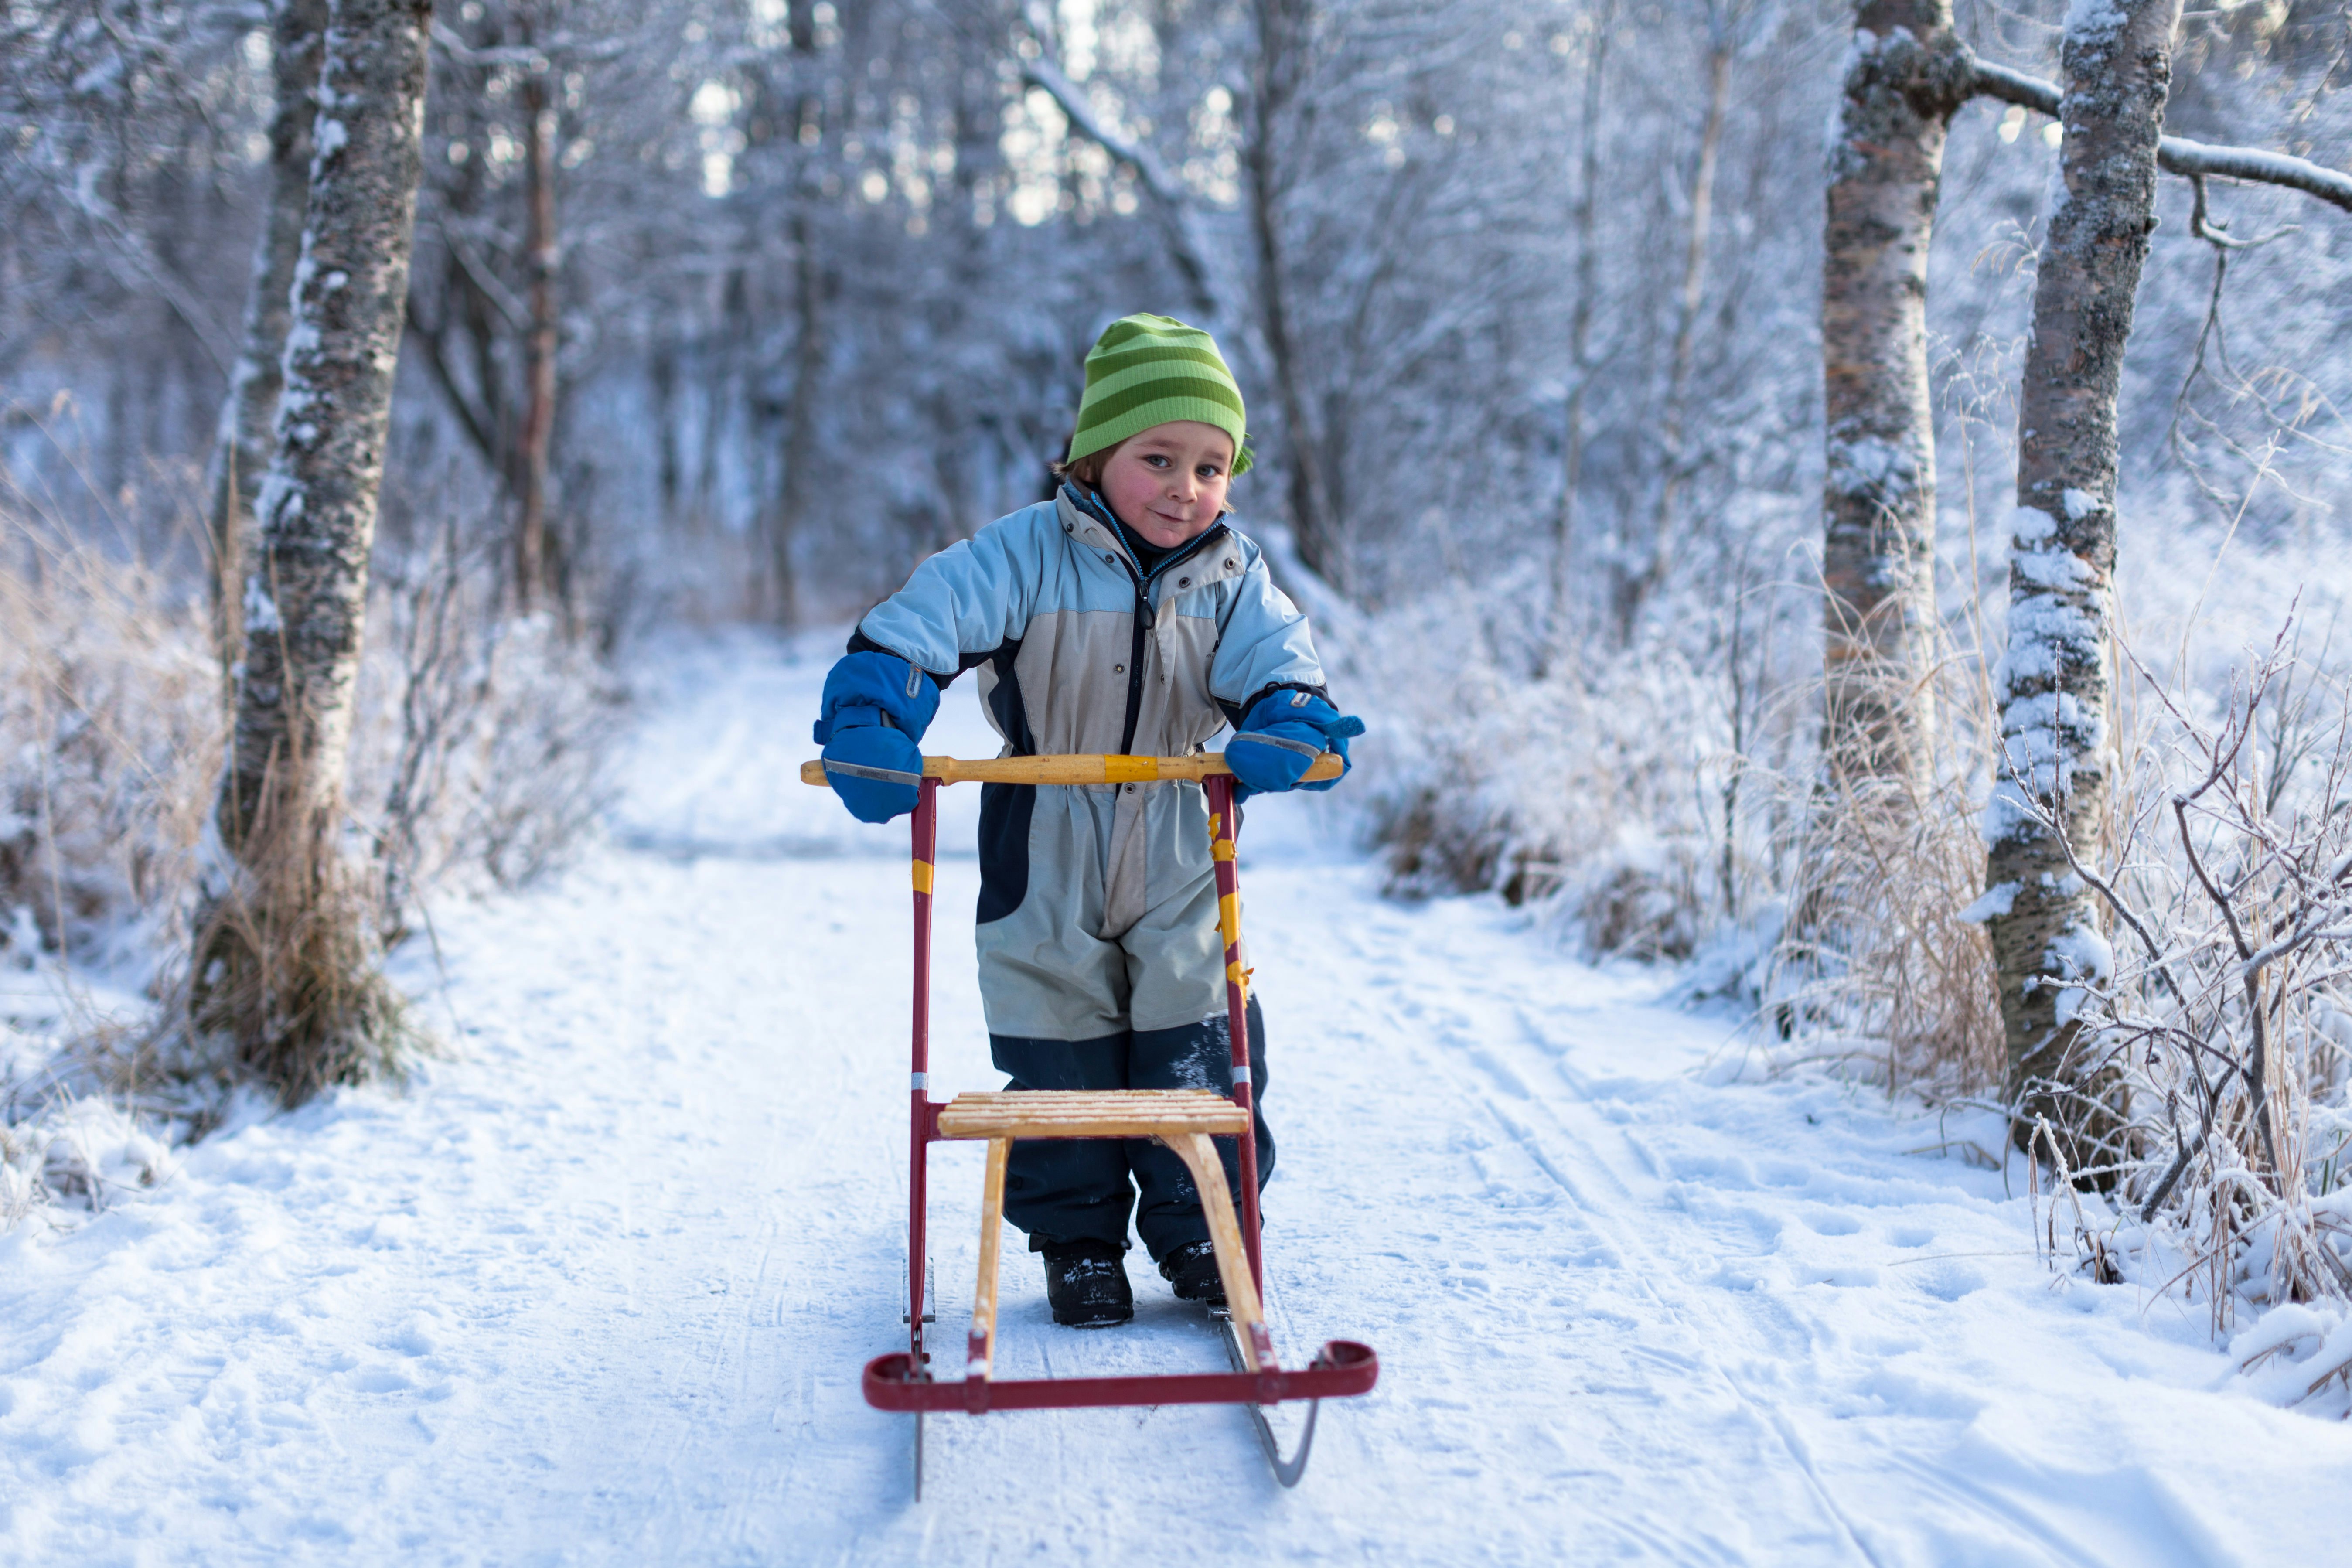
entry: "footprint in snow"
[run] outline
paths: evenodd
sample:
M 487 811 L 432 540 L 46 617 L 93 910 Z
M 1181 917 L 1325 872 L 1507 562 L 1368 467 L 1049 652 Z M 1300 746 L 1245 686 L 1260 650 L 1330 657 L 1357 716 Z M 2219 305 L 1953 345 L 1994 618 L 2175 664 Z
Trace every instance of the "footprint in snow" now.
M 1961 1265 L 1944 1265 L 1934 1268 L 1916 1276 L 1916 1283 L 1924 1292 L 1938 1300 L 1951 1303 L 1982 1288 L 1985 1282 L 1982 1275 L 1975 1268 Z

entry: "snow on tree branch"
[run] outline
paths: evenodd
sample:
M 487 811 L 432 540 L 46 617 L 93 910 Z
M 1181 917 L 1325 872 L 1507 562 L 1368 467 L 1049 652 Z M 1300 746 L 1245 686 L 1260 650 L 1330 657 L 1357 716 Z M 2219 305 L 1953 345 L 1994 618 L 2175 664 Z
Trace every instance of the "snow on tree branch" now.
M 2168 173 L 2185 177 L 2216 176 L 2294 188 L 2352 213 L 2352 174 L 2333 170 L 2302 158 L 2254 148 L 2217 146 L 2168 134 L 2158 142 L 2158 166 Z M 2062 94 L 2057 85 L 1979 59 L 1973 61 L 1974 93 L 2017 105 L 2055 119 L 2061 118 Z

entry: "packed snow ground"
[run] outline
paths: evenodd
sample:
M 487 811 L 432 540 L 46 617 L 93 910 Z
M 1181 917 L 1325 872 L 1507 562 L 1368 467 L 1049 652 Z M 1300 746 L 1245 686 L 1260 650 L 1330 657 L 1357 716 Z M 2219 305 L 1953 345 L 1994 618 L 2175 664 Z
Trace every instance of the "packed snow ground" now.
M 1189 1408 L 931 1417 L 926 1500 L 909 1500 L 909 1423 L 861 1404 L 859 1366 L 900 1342 L 907 916 L 904 825 L 864 829 L 793 778 L 825 656 L 741 641 L 680 655 L 645 729 L 612 847 L 551 891 L 438 912 L 446 984 L 420 952 L 404 973 L 454 1049 L 405 1092 L 356 1092 L 207 1140 L 155 1191 L 68 1230 L 29 1225 L 0 1238 L 0 1562 L 903 1563 L 1198 1561 L 2159 1563 L 2336 1562 L 2352 1429 L 2250 1398 L 2193 1311 L 2053 1274 L 2035 1256 L 2024 1183 L 1938 1146 L 1993 1138 L 1817 1075 L 1742 1082 L 1727 1022 L 1662 1006 L 1658 977 L 1577 967 L 1493 903 L 1387 904 L 1319 801 L 1261 802 L 1242 838 L 1246 920 L 1267 1013 L 1279 1169 L 1265 1205 L 1276 1342 L 1294 1360 L 1335 1335 L 1368 1340 L 1383 1360 L 1374 1394 L 1328 1406 L 1307 1481 L 1276 1489 L 1237 1410 Z M 1089 1335 L 1051 1326 L 1034 1263 L 1010 1238 L 1002 1374 L 1218 1368 L 1218 1343 L 1136 1256 L 1138 1321 Z M 977 792 L 944 795 L 935 1092 L 993 1086 L 968 953 Z M 976 1247 L 978 1150 L 948 1146 L 933 1157 L 940 1333 L 960 1345 Z M 991 752 L 965 682 L 952 695 L 930 749 Z

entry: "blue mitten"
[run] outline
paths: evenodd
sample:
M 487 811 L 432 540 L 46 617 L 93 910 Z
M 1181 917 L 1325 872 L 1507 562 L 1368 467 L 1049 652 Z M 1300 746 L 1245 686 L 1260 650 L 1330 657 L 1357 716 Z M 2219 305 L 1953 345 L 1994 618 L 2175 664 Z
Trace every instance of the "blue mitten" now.
M 867 650 L 845 656 L 827 675 L 821 716 L 814 728 L 814 739 L 822 745 L 829 783 L 854 816 L 867 823 L 884 823 L 915 809 L 922 764 L 919 741 L 937 710 L 940 693 L 928 674 L 895 655 Z
M 1337 752 L 1342 759 L 1342 777 L 1349 767 L 1347 741 L 1365 731 L 1361 719 L 1341 715 L 1326 700 L 1305 691 L 1279 690 L 1261 698 L 1244 716 L 1223 753 L 1237 780 L 1249 794 L 1282 793 L 1295 788 L 1326 790 L 1338 782 L 1337 778 L 1302 784 L 1299 778 L 1324 751 Z

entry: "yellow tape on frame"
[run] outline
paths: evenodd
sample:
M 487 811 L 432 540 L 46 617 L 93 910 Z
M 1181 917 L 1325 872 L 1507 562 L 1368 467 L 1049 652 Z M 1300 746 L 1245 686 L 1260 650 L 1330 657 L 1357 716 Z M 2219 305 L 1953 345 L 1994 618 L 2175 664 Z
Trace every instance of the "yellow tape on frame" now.
M 912 862 L 912 883 L 915 892 L 926 895 L 932 894 L 934 868 L 932 862 L 918 859 Z

